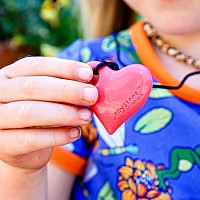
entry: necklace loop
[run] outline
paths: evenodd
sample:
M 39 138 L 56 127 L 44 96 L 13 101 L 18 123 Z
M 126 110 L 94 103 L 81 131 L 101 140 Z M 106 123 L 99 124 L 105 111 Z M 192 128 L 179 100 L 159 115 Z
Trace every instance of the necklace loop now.
M 110 69 L 115 70 L 119 70 L 119 67 L 117 63 L 113 62 L 102 61 L 102 62 L 97 65 L 93 70 L 93 74 L 95 75 L 99 75 L 98 70 L 103 67 L 106 66 L 108 66 Z

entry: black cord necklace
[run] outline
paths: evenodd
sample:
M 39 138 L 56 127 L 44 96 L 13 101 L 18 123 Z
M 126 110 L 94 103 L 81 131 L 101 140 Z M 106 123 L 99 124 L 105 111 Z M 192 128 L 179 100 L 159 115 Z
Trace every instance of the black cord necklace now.
M 200 71 L 194 71 L 196 72 L 192 72 L 186 75 L 182 80 L 178 86 L 173 86 L 161 85 L 153 84 L 153 88 L 167 89 L 172 90 L 176 90 L 180 89 L 188 78 L 194 75 L 200 74 Z M 103 61 L 97 65 L 93 70 L 93 74 L 96 75 L 100 74 L 98 72 L 98 70 L 101 68 L 105 66 L 106 66 L 113 70 L 119 70 L 119 68 L 118 64 L 114 62 L 109 62 Z

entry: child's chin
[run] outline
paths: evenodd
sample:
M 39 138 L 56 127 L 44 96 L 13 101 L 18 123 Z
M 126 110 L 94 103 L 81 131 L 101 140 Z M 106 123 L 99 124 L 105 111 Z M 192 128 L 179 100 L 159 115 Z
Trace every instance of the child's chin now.
M 199 23 L 195 23 L 194 20 L 187 20 L 189 19 L 184 20 L 184 18 L 174 17 L 159 17 L 161 18 L 150 21 L 156 29 L 158 31 L 165 34 L 181 35 L 193 33 L 198 32 L 200 32 L 200 25 Z

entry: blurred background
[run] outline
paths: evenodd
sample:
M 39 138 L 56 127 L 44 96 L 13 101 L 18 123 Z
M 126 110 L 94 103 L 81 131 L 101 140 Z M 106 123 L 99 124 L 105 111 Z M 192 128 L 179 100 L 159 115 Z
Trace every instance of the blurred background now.
M 76 0 L 34 0 L 30 1 L 22 0 L 0 0 L 0 68 L 11 63 L 16 60 L 25 56 L 30 55 L 56 56 L 58 52 L 71 43 L 77 38 L 81 38 L 81 32 L 79 26 L 78 19 L 79 13 Z

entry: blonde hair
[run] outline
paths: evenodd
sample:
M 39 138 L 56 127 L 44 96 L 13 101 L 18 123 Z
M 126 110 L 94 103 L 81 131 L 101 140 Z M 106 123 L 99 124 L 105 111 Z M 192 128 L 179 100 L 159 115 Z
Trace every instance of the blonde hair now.
M 134 12 L 121 0 L 79 0 L 80 11 L 80 16 L 82 27 L 83 32 L 83 36 L 85 39 L 92 38 L 103 37 L 109 34 L 113 31 L 117 31 L 122 30 L 127 28 L 133 23 L 134 19 Z

